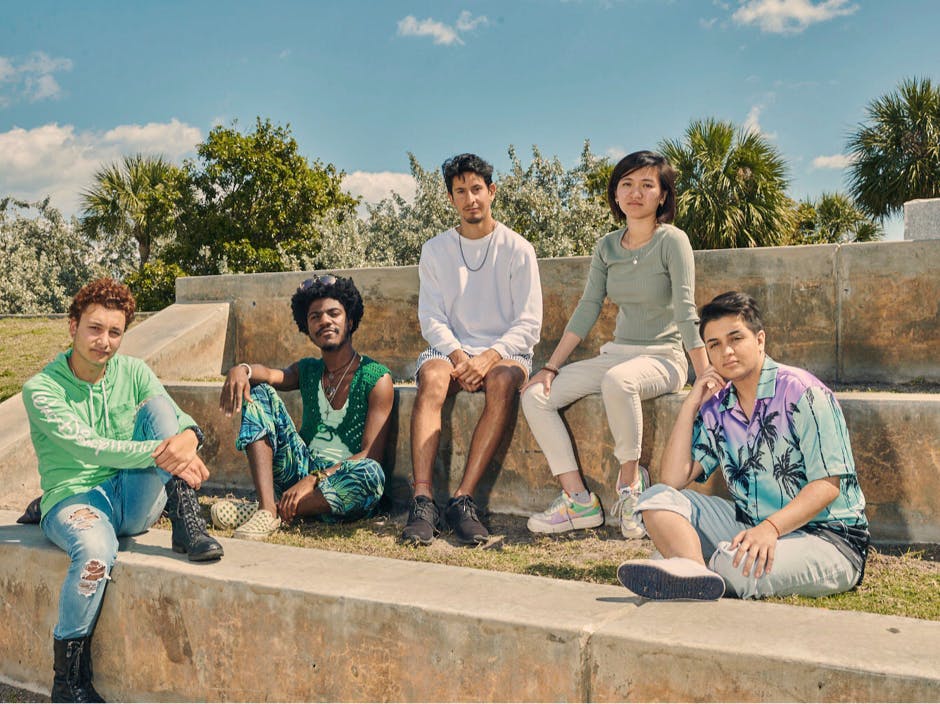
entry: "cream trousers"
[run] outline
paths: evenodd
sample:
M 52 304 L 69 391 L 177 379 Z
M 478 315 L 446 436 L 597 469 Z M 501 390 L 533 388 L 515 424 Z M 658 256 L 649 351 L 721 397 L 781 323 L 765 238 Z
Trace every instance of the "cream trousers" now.
M 640 458 L 642 437 L 642 401 L 680 390 L 687 380 L 688 364 L 683 353 L 670 345 L 644 346 L 623 345 L 610 342 L 601 347 L 599 356 L 564 366 L 554 380 L 547 396 L 541 384 L 529 387 L 522 396 L 522 407 L 528 423 L 554 475 L 578 470 L 571 439 L 558 411 L 586 395 L 601 393 L 614 443 L 614 454 L 620 464 Z

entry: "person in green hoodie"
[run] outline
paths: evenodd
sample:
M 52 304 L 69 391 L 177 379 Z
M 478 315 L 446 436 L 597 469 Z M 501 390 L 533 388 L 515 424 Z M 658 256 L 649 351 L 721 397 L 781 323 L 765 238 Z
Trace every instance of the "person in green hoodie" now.
M 23 385 L 23 395 L 43 490 L 40 526 L 46 536 L 70 556 L 70 565 L 60 594 L 58 621 L 54 630 L 54 678 L 51 701 L 103 702 L 92 683 L 91 640 L 117 550 L 119 537 L 144 533 L 166 508 L 172 523 L 172 548 L 197 562 L 221 558 L 222 546 L 207 534 L 194 492 L 209 475 L 197 452 L 203 436 L 197 424 L 172 401 L 153 372 L 139 359 L 117 354 L 127 325 L 133 320 L 136 305 L 129 288 L 110 279 L 99 279 L 84 286 L 73 299 L 68 314 L 72 346 Z

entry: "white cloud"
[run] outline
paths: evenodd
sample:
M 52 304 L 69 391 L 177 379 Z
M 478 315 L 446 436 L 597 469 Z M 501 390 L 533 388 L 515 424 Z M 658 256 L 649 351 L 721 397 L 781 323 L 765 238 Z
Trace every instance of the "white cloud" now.
M 342 183 L 343 188 L 354 196 L 361 196 L 364 204 L 359 207 L 360 215 L 366 215 L 365 204 L 375 204 L 388 197 L 394 192 L 401 196 L 407 202 L 413 201 L 417 188 L 415 180 L 410 174 L 393 172 L 372 172 L 356 171 L 345 176 Z
M 474 18 L 469 10 L 463 10 L 459 16 L 456 25 L 457 30 L 464 32 L 472 31 L 478 26 L 488 24 L 488 18 L 484 15 Z
M 744 3 L 733 13 L 732 18 L 736 23 L 743 25 L 756 25 L 765 33 L 790 34 L 802 32 L 811 25 L 838 17 L 850 15 L 857 11 L 858 5 L 849 4 L 849 0 L 824 0 L 815 4 L 812 0 L 740 0 Z
M 836 155 L 814 157 L 812 163 L 813 169 L 843 169 L 854 163 L 855 159 L 854 155 L 834 154 Z
M 717 16 L 709 19 L 699 18 L 699 25 L 704 29 L 709 30 L 717 23 L 718 19 Z
M 35 52 L 25 60 L 18 63 L 7 57 L 0 56 L 0 88 L 5 94 L 0 93 L 0 108 L 10 105 L 18 99 L 24 98 L 32 102 L 57 98 L 61 95 L 61 88 L 53 73 L 71 70 L 73 65 L 71 59 L 51 57 L 43 52 Z
M 398 36 L 431 37 L 434 44 L 445 45 L 461 45 L 465 44 L 459 33 L 469 32 L 480 26 L 488 24 L 488 18 L 484 16 L 473 17 L 469 11 L 463 10 L 456 21 L 456 26 L 452 26 L 431 18 L 419 20 L 412 15 L 407 16 L 399 21 L 397 27 Z
M 623 147 L 619 145 L 609 147 L 605 152 L 605 155 L 615 162 L 619 161 L 622 158 L 627 155 L 627 151 Z
M 51 195 L 53 204 L 67 215 L 79 213 L 80 192 L 90 185 L 93 174 L 105 164 L 118 161 L 125 155 L 141 152 L 147 154 L 160 154 L 175 161 L 192 152 L 202 137 L 199 129 L 174 119 L 167 123 L 150 123 L 146 125 L 121 125 L 105 132 L 78 131 L 71 125 L 48 124 L 28 130 L 16 127 L 0 134 L 0 193 L 33 202 Z
M 749 130 L 757 133 L 771 140 L 776 139 L 777 133 L 775 132 L 769 133 L 764 130 L 760 123 L 760 116 L 766 106 L 763 104 L 758 104 L 751 107 L 746 117 L 742 126 L 745 131 Z

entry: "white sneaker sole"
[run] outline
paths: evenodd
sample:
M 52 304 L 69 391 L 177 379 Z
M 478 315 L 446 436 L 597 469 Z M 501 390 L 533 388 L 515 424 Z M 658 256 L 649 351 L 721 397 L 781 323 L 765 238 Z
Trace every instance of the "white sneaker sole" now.
M 656 565 L 645 563 L 632 563 L 626 562 L 618 568 L 618 579 L 623 586 L 639 596 L 653 600 L 680 600 L 713 601 L 720 599 L 724 595 L 725 585 L 720 576 L 716 574 L 707 575 L 679 576 L 667 571 Z
M 568 522 L 553 524 L 536 520 L 534 516 L 529 519 L 527 523 L 527 527 L 530 532 L 548 534 L 557 534 L 579 529 L 597 528 L 604 524 L 604 517 L 603 513 L 598 513 L 597 515 L 583 518 L 575 518 Z

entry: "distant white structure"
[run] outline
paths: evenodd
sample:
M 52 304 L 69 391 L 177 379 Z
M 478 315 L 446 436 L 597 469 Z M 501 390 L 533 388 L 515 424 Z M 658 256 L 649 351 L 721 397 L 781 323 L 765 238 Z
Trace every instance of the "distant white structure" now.
M 904 240 L 915 240 L 940 239 L 940 197 L 930 199 L 920 199 L 904 202 Z

